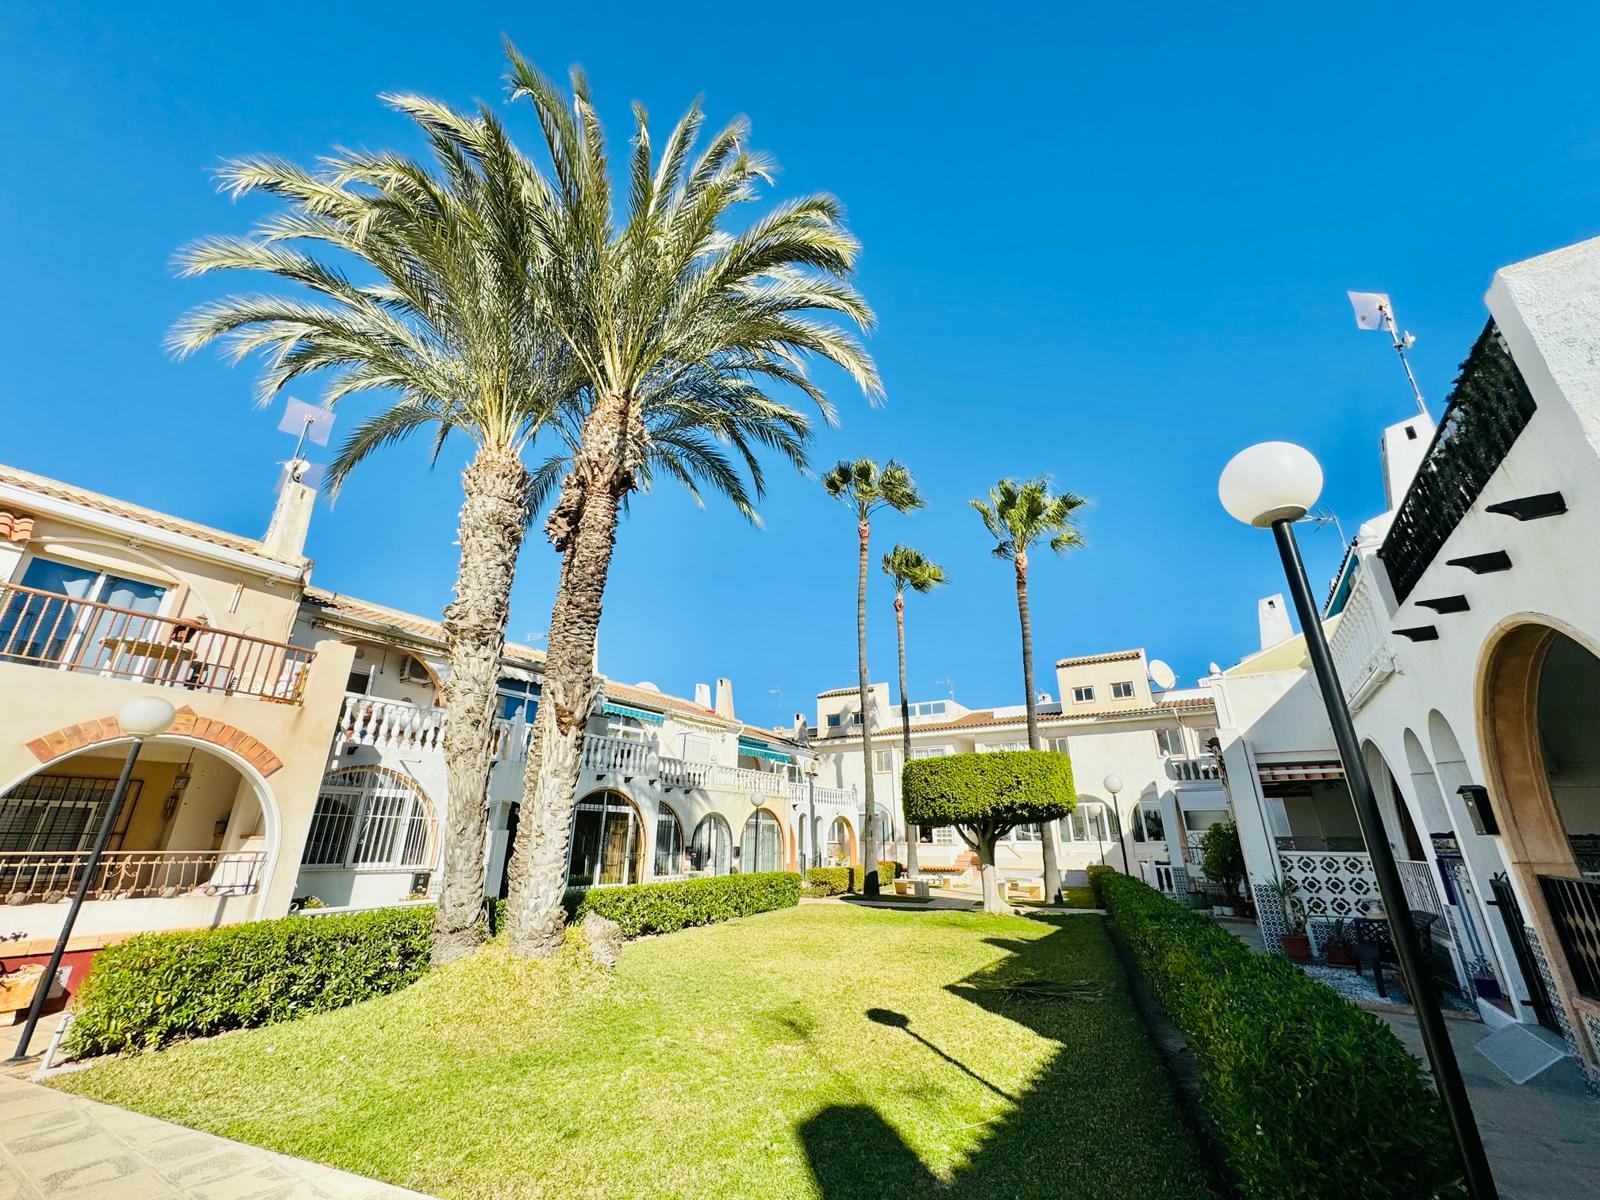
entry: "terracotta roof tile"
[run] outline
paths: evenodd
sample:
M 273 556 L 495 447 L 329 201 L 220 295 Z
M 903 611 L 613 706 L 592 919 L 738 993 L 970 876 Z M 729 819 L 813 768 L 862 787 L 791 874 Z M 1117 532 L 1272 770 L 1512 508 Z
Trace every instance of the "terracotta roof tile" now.
M 139 521 L 156 528 L 193 537 L 212 544 L 248 553 L 261 554 L 262 549 L 259 541 L 183 519 L 7 465 L 0 464 L 0 482 L 56 499 L 77 504 L 110 515 Z
M 1142 656 L 1143 649 L 1128 650 L 1063 658 L 1056 660 L 1056 667 L 1087 665 L 1136 659 Z

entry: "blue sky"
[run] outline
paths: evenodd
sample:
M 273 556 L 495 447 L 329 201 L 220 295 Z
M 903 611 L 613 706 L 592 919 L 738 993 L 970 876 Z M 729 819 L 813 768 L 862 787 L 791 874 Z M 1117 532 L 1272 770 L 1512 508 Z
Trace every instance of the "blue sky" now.
M 952 584 L 909 605 L 912 698 L 954 694 L 970 705 L 1021 701 L 1013 591 L 966 502 L 1002 474 L 1044 473 L 1094 501 L 1083 522 L 1089 547 L 1033 570 L 1035 641 L 1042 680 L 1057 656 L 1142 644 L 1188 679 L 1254 648 L 1254 597 L 1281 587 L 1270 544 L 1227 518 L 1214 499 L 1217 470 L 1242 445 L 1273 436 L 1304 442 L 1326 466 L 1326 500 L 1349 530 L 1381 506 L 1376 434 L 1411 405 L 1385 340 L 1353 328 L 1345 288 L 1387 289 L 1418 340 L 1414 360 L 1435 413 L 1485 314 L 1480 298 L 1496 266 L 1600 233 L 1600 84 L 1589 53 L 1600 27 L 1593 5 L 1542 6 L 1509 20 L 1503 6 L 1335 6 L 1297 13 L 1160 6 L 859 6 L 806 12 L 825 32 L 803 42 L 786 10 L 762 6 L 485 6 L 327 5 L 292 19 L 264 8 L 12 4 L 0 20 L 0 92 L 11 119 L 0 180 L 0 318 L 8 346 L 0 459 L 243 533 L 263 530 L 286 440 L 250 401 L 251 373 L 206 356 L 176 364 L 160 347 L 171 321 L 227 282 L 175 280 L 170 256 L 193 237 L 244 229 L 266 203 L 218 197 L 206 174 L 223 156 L 268 152 L 304 162 L 338 144 L 416 149 L 409 128 L 374 99 L 381 90 L 414 90 L 459 103 L 501 99 L 501 33 L 549 71 L 584 63 L 617 144 L 636 97 L 664 124 L 700 93 L 714 121 L 742 112 L 783 167 L 775 196 L 825 189 L 840 195 L 864 247 L 860 283 L 881 318 L 872 340 L 890 399 L 874 410 L 833 377 L 842 425 L 817 437 L 815 465 L 861 454 L 905 459 L 931 501 L 927 511 L 879 521 L 876 551 L 904 539 L 946 564 Z M 636 502 L 623 527 L 602 630 L 602 667 L 676 691 L 728 674 L 747 720 L 774 722 L 854 677 L 854 535 L 850 516 L 815 483 L 773 465 L 763 530 L 667 488 Z M 461 447 L 430 474 L 422 442 L 376 460 L 315 520 L 309 548 L 320 584 L 431 614 L 449 598 Z M 555 571 L 554 554 L 531 541 L 515 591 L 512 636 L 543 635 Z M 888 584 L 875 573 L 870 598 L 872 674 L 892 679 L 895 647 Z M 1326 576 L 1338 551 L 1334 533 L 1305 533 L 1312 569 Z M 527 148 L 535 135 L 522 112 L 512 118 Z

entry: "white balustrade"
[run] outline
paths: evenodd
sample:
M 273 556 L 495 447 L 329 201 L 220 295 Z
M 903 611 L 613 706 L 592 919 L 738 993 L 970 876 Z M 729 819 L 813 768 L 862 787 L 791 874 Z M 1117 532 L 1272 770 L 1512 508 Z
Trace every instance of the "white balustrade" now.
M 654 767 L 655 743 L 607 736 L 588 735 L 585 740 L 581 765 L 583 769 L 603 773 L 635 776 L 656 774 Z
M 1215 781 L 1220 779 L 1220 770 L 1214 756 L 1206 755 L 1196 758 L 1169 758 L 1165 760 L 1165 773 L 1170 780 L 1182 782 L 1192 782 Z
M 1386 627 L 1387 621 L 1367 568 L 1361 567 L 1329 642 L 1332 657 L 1347 700 L 1357 709 L 1396 669 Z
M 441 750 L 444 710 L 436 707 L 425 708 L 409 703 L 348 693 L 341 713 L 338 735 L 338 741 L 373 746 L 379 748 L 436 751 Z

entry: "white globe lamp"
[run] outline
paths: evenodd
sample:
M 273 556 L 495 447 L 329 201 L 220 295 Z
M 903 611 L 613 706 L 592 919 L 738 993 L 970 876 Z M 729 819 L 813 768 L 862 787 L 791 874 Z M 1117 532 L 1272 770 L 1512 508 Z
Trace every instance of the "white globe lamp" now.
M 1102 780 L 1105 790 L 1114 797 L 1123 789 L 1123 782 L 1119 775 L 1113 774 L 1109 774 Z
M 1268 527 L 1279 521 L 1297 521 L 1315 504 L 1323 486 L 1323 473 L 1315 457 L 1303 447 L 1288 442 L 1272 441 L 1253 445 L 1235 455 L 1225 467 L 1219 479 L 1218 492 L 1223 507 L 1240 522 L 1257 527 Z
M 118 712 L 118 721 L 123 733 L 140 739 L 156 736 L 167 731 L 174 722 L 176 714 L 173 704 L 160 697 L 140 697 L 125 704 Z

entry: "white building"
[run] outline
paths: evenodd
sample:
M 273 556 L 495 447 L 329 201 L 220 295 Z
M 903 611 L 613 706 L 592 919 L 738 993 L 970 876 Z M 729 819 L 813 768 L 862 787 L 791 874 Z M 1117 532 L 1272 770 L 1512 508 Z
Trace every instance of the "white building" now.
M 1045 697 L 1037 707 L 1042 745 L 1071 757 L 1078 800 L 1072 816 L 1059 822 L 1059 861 L 1066 880 L 1081 882 L 1084 867 L 1102 863 L 1135 874 L 1169 891 L 1183 879 L 1183 859 L 1192 840 L 1210 824 L 1227 816 L 1226 797 L 1208 746 L 1217 725 L 1210 696 L 1194 688 L 1152 692 L 1144 649 L 1059 659 L 1055 668 L 1061 701 Z M 911 757 L 918 758 L 960 753 L 1028 748 L 1024 705 L 970 709 L 947 697 L 910 704 Z M 865 778 L 858 689 L 850 686 L 818 694 L 815 725 L 809 730 L 824 776 L 833 786 L 861 789 Z M 869 691 L 875 797 L 888 850 L 903 860 L 904 823 L 899 793 L 904 753 L 898 704 L 891 704 L 887 684 L 877 683 Z M 1037 880 L 1042 870 L 1041 829 L 1035 825 L 1015 829 L 997 849 L 997 867 L 1003 878 Z M 939 869 L 969 862 L 972 856 L 953 828 L 922 831 L 918 866 Z M 1110 776 L 1121 778 L 1122 790 L 1113 797 L 1103 783 Z
M 1466 359 L 1437 429 L 1418 416 L 1385 429 L 1381 445 L 1389 511 L 1363 525 L 1331 589 L 1325 618 L 1334 656 L 1412 906 L 1436 913 L 1442 968 L 1491 1022 L 1538 1022 L 1559 1035 L 1592 1075 L 1600 1075 L 1600 705 L 1600 504 L 1600 241 L 1590 241 L 1500 270 L 1486 296 L 1491 320 Z M 1288 638 L 1205 682 L 1217 699 L 1224 763 L 1265 930 L 1282 927 L 1265 884 L 1284 874 L 1313 884 L 1312 917 L 1332 918 L 1368 903 L 1375 892 L 1326 725 L 1307 675 L 1300 639 Z

